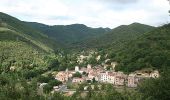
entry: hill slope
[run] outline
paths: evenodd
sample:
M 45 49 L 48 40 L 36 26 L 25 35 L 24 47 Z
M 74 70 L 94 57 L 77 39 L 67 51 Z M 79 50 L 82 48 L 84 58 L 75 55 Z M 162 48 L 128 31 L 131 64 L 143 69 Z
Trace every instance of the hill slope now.
M 141 69 L 146 68 L 151 68 L 162 69 L 166 68 L 170 66 L 170 24 L 166 25 L 165 25 L 150 32 L 143 35 L 137 39 L 133 41 L 129 42 L 127 46 L 123 47 L 123 49 L 117 53 L 117 57 L 116 58 L 120 64 L 120 66 L 117 66 L 117 70 L 122 70 L 126 72 L 130 72 Z
M 46 68 L 44 67 L 48 64 L 45 62 L 47 62 L 44 58 L 53 52 L 52 46 L 50 43 L 54 41 L 52 41 L 46 36 L 38 32 L 27 26 L 19 20 L 13 17 L 3 13 L 0 13 L 0 72 L 7 71 L 9 71 L 11 67 L 12 67 L 18 70 L 21 69 L 30 69 L 37 68 L 44 69 L 39 66 Z
M 121 45 L 128 41 L 135 39 L 145 33 L 150 31 L 154 29 L 154 27 L 138 23 L 132 23 L 134 24 L 126 25 L 122 25 L 114 29 L 110 32 L 106 34 L 90 39 L 80 42 L 76 43 L 73 44 L 73 48 L 86 48 L 84 49 L 93 48 L 108 48 L 112 47 L 114 49 L 118 47 L 121 47 Z
M 14 31 L 15 31 L 32 42 L 33 43 L 40 47 L 41 48 L 48 52 L 49 51 L 54 51 L 51 49 L 58 46 L 56 42 L 55 42 L 49 38 L 48 37 L 47 35 L 43 34 L 36 30 L 30 27 L 23 22 L 19 20 L 18 19 L 6 14 L 0 12 L 0 19 L 1 27 L 5 27 Z

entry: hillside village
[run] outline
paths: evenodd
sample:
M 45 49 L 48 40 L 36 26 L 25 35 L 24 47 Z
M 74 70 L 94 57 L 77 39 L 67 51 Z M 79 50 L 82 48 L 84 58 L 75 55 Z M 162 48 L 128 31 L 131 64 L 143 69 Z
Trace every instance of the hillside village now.
M 55 78 L 63 83 L 66 83 L 70 78 L 72 81 L 72 83 L 77 83 L 82 84 L 80 83 L 87 82 L 88 80 L 92 81 L 94 80 L 101 83 L 108 83 L 118 86 L 128 85 L 126 86 L 130 87 L 137 87 L 137 85 L 141 79 L 146 78 L 158 78 L 159 76 L 159 72 L 156 70 L 152 71 L 151 73 L 143 72 L 138 72 L 130 73 L 129 75 L 125 74 L 122 72 L 116 72 L 112 70 L 108 71 L 107 71 L 103 68 L 101 66 L 97 66 L 93 67 L 91 65 L 87 65 L 87 68 L 81 68 L 80 70 L 78 66 L 75 67 L 75 70 L 70 70 L 62 71 L 58 72 Z M 81 77 L 74 77 L 72 76 L 76 73 L 79 73 L 83 76 Z M 85 73 L 87 74 L 84 74 Z
M 55 74 L 54 73 L 54 78 L 59 81 L 61 81 L 63 85 L 53 87 L 54 91 L 65 92 L 70 90 L 68 89 L 67 88 L 67 83 L 70 82 L 72 83 L 70 84 L 76 84 L 89 83 L 93 83 L 94 81 L 100 84 L 111 84 L 116 87 L 123 86 L 125 86 L 131 88 L 136 88 L 140 82 L 141 81 L 144 79 L 151 78 L 157 78 L 160 76 L 158 70 L 144 70 L 136 71 L 132 73 L 126 74 L 120 71 L 117 72 L 113 69 L 119 64 L 116 62 L 111 62 L 111 67 L 108 71 L 107 66 L 108 66 L 106 63 L 111 60 L 110 59 L 106 59 L 105 62 L 100 65 L 92 66 L 94 65 L 89 64 L 85 67 L 83 67 L 75 66 L 74 70 L 70 70 L 66 69 L 65 71 L 60 71 Z M 89 58 L 91 57 L 87 56 L 80 55 L 80 56 L 77 61 L 77 62 L 82 63 L 84 58 Z M 96 57 L 97 62 L 99 60 L 101 56 L 100 55 Z M 41 85 L 46 85 L 46 83 L 42 83 Z M 87 90 L 87 87 L 84 87 L 84 90 Z M 65 87 L 66 88 L 62 90 L 63 87 Z

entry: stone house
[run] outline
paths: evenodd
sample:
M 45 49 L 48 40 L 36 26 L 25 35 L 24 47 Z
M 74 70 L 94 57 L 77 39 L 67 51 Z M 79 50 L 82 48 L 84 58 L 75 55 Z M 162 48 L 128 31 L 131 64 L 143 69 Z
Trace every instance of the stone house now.
M 115 76 L 115 85 L 121 86 L 125 84 L 125 78 L 122 76 Z
M 72 83 L 82 83 L 86 80 L 83 78 L 81 78 L 75 77 L 74 79 L 73 77 Z
M 137 78 L 136 74 L 130 74 L 127 79 L 127 86 L 130 87 L 137 87 L 137 85 L 139 81 L 138 76 Z

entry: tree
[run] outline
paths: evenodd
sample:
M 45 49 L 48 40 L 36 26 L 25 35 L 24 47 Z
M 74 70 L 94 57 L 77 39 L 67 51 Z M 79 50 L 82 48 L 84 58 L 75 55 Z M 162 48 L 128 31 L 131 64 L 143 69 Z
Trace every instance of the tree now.
M 99 88 L 97 84 L 95 85 L 94 86 L 94 90 L 97 91 L 99 90 Z
M 50 61 L 50 63 L 48 67 L 49 70 L 53 69 L 57 69 L 58 68 L 60 64 L 58 60 L 54 59 L 55 60 Z
M 64 97 L 62 94 L 55 92 L 53 95 L 51 100 L 57 100 L 55 99 L 60 100 L 64 100 L 68 97 Z M 69 98 L 69 100 L 70 100 L 70 99 Z
M 94 84 L 96 82 L 95 78 L 93 78 L 92 81 Z
M 62 84 L 62 82 L 57 80 L 50 80 L 48 84 L 52 86 L 53 88 L 53 86 L 57 86 Z
M 73 77 L 77 77 L 81 78 L 82 77 L 81 73 L 77 72 L 74 74 L 73 73 Z
M 41 75 L 37 78 L 38 82 L 43 83 L 48 83 L 50 79 L 51 78 L 47 77 Z
M 43 92 L 45 93 L 49 93 L 53 88 L 51 85 L 47 84 L 43 87 Z
M 5 85 L 9 83 L 8 79 L 6 77 L 2 76 L 0 76 L 0 85 L 4 86 Z
M 38 75 L 35 71 L 31 70 L 31 71 L 26 70 L 24 73 L 24 77 L 27 79 L 30 79 L 37 76 Z
M 143 100 L 149 99 L 152 100 L 170 100 L 170 95 L 169 97 L 170 93 L 169 91 L 170 87 L 170 69 L 165 69 L 161 75 L 161 77 L 157 79 L 149 79 L 144 81 L 140 84 L 138 88 L 139 92 L 143 94 Z
M 152 65 L 153 66 L 158 68 L 163 65 L 166 60 L 166 57 L 160 56 L 154 56 L 152 59 L 151 63 Z

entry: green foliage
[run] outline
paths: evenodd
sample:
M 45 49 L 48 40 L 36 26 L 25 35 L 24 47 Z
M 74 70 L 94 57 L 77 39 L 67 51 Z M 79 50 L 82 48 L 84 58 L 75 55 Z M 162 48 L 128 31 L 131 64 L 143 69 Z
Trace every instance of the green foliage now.
M 169 30 L 170 25 L 168 24 L 169 25 L 165 25 L 155 30 L 145 34 L 141 37 L 136 40 L 132 41 L 120 51 L 116 52 L 119 54 L 122 54 L 115 57 L 118 61 L 119 60 L 120 65 L 116 67 L 116 70 L 121 70 L 125 72 L 130 72 L 138 70 L 145 68 L 152 67 L 150 68 L 162 69 L 164 65 L 165 66 L 169 65 L 168 60 L 169 62 L 170 56 L 170 51 L 169 47 L 170 41 L 169 42 L 170 38 L 169 32 L 170 34 L 170 28 Z
M 1 82 L 0 80 L 0 85 L 3 86 L 7 84 L 9 84 L 9 82 L 7 78 L 8 77 L 5 77 L 1 75 L 0 78 Z
M 108 48 L 108 51 L 112 50 L 112 51 L 114 50 L 115 51 L 123 47 L 124 47 L 125 43 L 130 41 L 136 39 L 145 33 L 154 30 L 152 29 L 156 29 L 154 27 L 138 23 L 132 23 L 134 24 L 126 25 L 122 25 L 113 29 L 109 32 L 100 36 L 84 40 L 84 41 L 76 43 L 77 44 L 73 44 L 73 49 L 81 48 L 82 49 L 105 49 L 107 50 Z
M 50 93 L 55 85 L 56 86 L 57 86 L 62 84 L 63 83 L 57 80 L 51 80 L 47 83 L 49 84 L 46 84 L 43 88 L 43 92 L 46 93 Z
M 8 72 L 12 66 L 17 71 L 19 71 L 21 69 L 32 69 L 36 67 L 44 66 L 48 65 L 47 64 L 44 58 L 45 53 L 44 55 L 44 53 L 39 53 L 37 50 L 23 42 L 7 41 L 0 41 L 0 70 L 1 72 L 5 71 L 3 72 Z
M 67 100 L 67 97 L 63 96 L 62 94 L 55 92 L 53 95 L 53 96 L 51 100 L 56 100 L 57 99 L 57 100 Z M 68 100 L 70 100 L 70 99 L 68 99 Z M 69 98 L 69 97 L 68 98 Z
M 36 85 L 35 81 L 33 81 L 29 83 L 24 79 L 19 76 L 17 75 L 19 74 L 13 73 L 6 73 L 2 75 L 1 73 L 0 77 L 3 78 L 1 77 L 5 78 L 6 81 L 9 81 L 7 82 L 5 82 L 5 85 L 3 80 L 3 84 L 0 84 L 0 99 L 5 100 L 19 100 L 17 99 L 26 100 L 24 99 L 35 100 L 37 99 L 42 100 L 40 99 L 44 97 L 41 97 L 41 96 L 37 94 L 37 86 L 36 88 L 37 84 Z
M 92 81 L 94 84 L 96 82 L 95 78 L 93 78 Z
M 56 42 L 49 38 L 48 37 L 48 36 L 44 34 L 39 32 L 39 31 L 34 29 L 28 25 L 24 22 L 19 20 L 18 19 L 4 13 L 1 13 L 0 11 L 0 21 L 1 19 L 0 25 L 1 23 L 0 27 L 4 27 L 12 30 L 18 33 L 23 37 L 27 39 L 31 42 L 36 45 L 40 48 L 46 51 L 46 52 L 50 52 L 53 51 L 51 48 L 55 49 L 56 47 L 60 47 L 59 46 Z
M 77 72 L 74 74 L 73 73 L 73 77 L 77 77 L 81 78 L 82 77 L 81 73 Z
M 140 84 L 138 89 L 140 93 L 141 92 L 143 95 L 143 99 L 152 100 L 168 100 L 170 99 L 169 94 L 170 96 L 170 70 L 168 69 L 167 68 L 159 79 L 150 79 L 146 80 Z
M 49 62 L 49 64 L 48 69 L 51 70 L 52 69 L 57 70 L 60 65 L 59 61 L 57 59 L 53 59 L 53 60 Z
M 25 75 L 22 75 L 26 78 L 24 79 L 30 79 L 38 76 L 38 75 L 35 71 L 31 70 L 27 71 L 26 70 L 23 74 Z
M 38 82 L 43 83 L 47 83 L 51 80 L 55 78 L 53 78 L 44 76 L 41 75 L 37 77 Z
M 48 84 L 52 86 L 57 86 L 62 84 L 63 83 L 57 80 L 50 80 Z
M 43 91 L 44 93 L 48 93 L 52 91 L 53 87 L 52 85 L 46 84 L 47 85 L 43 86 Z
M 47 35 L 52 38 L 56 41 L 66 46 L 67 49 L 67 46 L 73 45 L 75 41 L 76 42 L 79 42 L 85 39 L 86 39 L 98 36 L 110 31 L 110 29 L 108 28 L 91 28 L 86 26 L 82 24 L 77 24 L 67 25 L 63 26 L 65 25 L 60 25 L 50 26 L 38 23 L 30 22 L 26 22 L 27 25 Z M 71 44 L 72 42 L 73 44 Z

